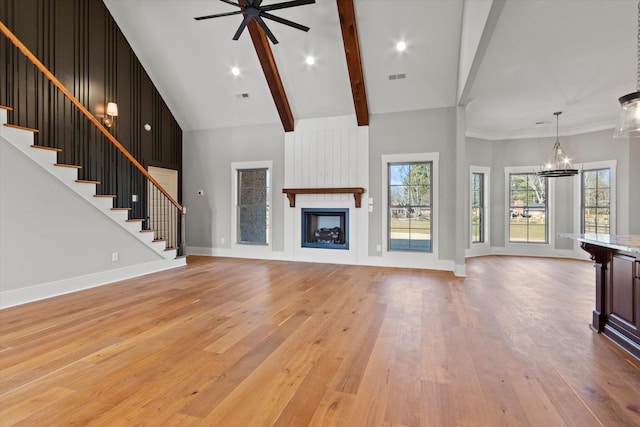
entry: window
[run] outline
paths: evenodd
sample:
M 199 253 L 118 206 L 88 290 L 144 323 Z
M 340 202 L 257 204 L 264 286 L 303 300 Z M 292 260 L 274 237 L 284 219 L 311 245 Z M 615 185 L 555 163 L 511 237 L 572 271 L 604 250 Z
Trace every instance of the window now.
M 237 169 L 237 243 L 261 244 L 265 245 L 269 243 L 269 216 L 270 212 L 269 205 L 269 168 L 261 168 L 257 169 Z
M 432 182 L 433 162 L 398 163 L 388 163 L 388 250 L 399 250 L 432 252 Z
M 533 173 L 509 173 L 509 242 L 516 243 L 548 243 L 548 208 L 547 204 L 548 182 L 546 178 L 540 177 Z
M 484 183 L 484 173 L 473 172 L 471 176 L 471 243 L 484 243 L 484 235 L 485 229 L 484 224 L 485 220 L 484 209 L 485 200 Z
M 610 203 L 611 171 L 609 168 L 583 170 L 582 174 L 581 197 L 581 233 L 610 234 Z

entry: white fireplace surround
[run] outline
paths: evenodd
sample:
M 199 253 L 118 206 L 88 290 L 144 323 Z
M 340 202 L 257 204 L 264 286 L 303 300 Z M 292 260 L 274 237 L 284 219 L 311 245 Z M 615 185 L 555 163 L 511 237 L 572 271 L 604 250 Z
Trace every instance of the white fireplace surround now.
M 369 136 L 368 127 L 358 127 L 354 116 L 302 120 L 296 123 L 296 131 L 285 134 L 285 188 L 317 188 L 364 187 L 366 201 L 368 184 Z M 294 260 L 301 261 L 352 264 L 365 264 L 368 253 L 368 211 L 365 202 L 361 208 L 356 209 L 353 194 L 297 194 L 295 208 L 290 208 L 284 196 L 285 206 L 285 252 Z M 301 247 L 302 208 L 349 209 L 349 249 L 331 250 Z

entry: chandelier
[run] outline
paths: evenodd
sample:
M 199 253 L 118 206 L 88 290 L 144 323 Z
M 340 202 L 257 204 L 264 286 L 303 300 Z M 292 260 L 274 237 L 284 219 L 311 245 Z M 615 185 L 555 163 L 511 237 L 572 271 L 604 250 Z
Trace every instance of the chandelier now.
M 563 112 L 556 112 L 552 113 L 556 116 L 556 140 L 553 148 L 550 154 L 547 158 L 544 164 L 540 167 L 540 171 L 536 172 L 536 175 L 543 177 L 556 177 L 573 176 L 578 174 L 578 170 L 575 168 L 567 154 L 560 145 L 558 131 L 559 115 Z
M 638 7 L 638 15 L 637 54 L 637 75 L 636 73 L 637 81 L 636 92 L 630 93 L 619 98 L 621 108 L 616 128 L 614 132 L 614 138 L 624 138 L 640 137 L 640 1 Z

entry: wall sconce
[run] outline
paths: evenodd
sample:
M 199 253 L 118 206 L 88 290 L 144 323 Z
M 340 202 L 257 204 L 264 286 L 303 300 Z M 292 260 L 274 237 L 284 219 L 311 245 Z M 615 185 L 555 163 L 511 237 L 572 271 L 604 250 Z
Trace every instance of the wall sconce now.
M 117 104 L 113 102 L 110 102 L 107 104 L 106 115 L 103 120 L 104 124 L 105 127 L 110 128 L 113 126 L 114 122 L 114 117 L 118 116 L 118 108 Z

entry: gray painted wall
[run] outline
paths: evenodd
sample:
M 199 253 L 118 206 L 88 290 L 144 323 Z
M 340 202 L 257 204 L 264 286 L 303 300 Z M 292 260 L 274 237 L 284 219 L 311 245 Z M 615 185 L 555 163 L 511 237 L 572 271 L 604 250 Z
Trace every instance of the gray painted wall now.
M 491 247 L 505 247 L 505 195 L 504 168 L 508 166 L 536 166 L 550 153 L 555 137 L 505 141 L 490 141 L 467 137 L 465 149 L 467 165 L 464 171 L 455 171 L 455 108 L 438 109 L 371 115 L 369 131 L 369 179 L 366 196 L 374 199 L 373 212 L 369 214 L 369 257 L 380 257 L 375 245 L 382 243 L 382 156 L 388 154 L 435 152 L 440 153 L 440 260 L 454 260 L 456 251 L 454 238 L 456 226 L 468 227 L 468 224 L 455 224 L 455 209 L 468 209 L 456 205 L 455 188 L 456 173 L 462 173 L 468 178 L 469 165 L 491 167 Z M 272 242 L 274 251 L 284 251 L 284 208 L 287 203 L 281 203 L 279 190 L 283 185 L 284 163 L 284 134 L 279 124 L 188 132 L 184 136 L 184 199 L 187 210 L 187 245 L 193 247 L 231 249 L 231 162 L 272 160 L 273 164 L 273 225 Z M 617 220 L 618 234 L 640 233 L 640 201 L 637 186 L 640 180 L 640 145 L 637 141 L 613 140 L 610 130 L 560 138 L 562 146 L 571 154 L 575 163 L 617 160 Z M 555 232 L 574 232 L 574 204 L 573 183 L 576 178 L 560 178 L 555 180 Z M 555 249 L 571 249 L 573 244 L 567 239 L 556 239 Z M 204 196 L 197 196 L 197 190 L 204 190 Z
M 560 137 L 561 146 L 572 156 L 572 160 L 576 163 L 617 160 L 617 234 L 626 234 L 640 231 L 640 220 L 635 212 L 640 212 L 640 197 L 636 186 L 640 183 L 640 142 L 614 139 L 610 130 L 586 134 Z M 498 141 L 485 141 L 473 138 L 467 138 L 467 160 L 470 165 L 488 166 L 492 167 L 491 182 L 491 247 L 505 247 L 505 222 L 507 218 L 505 207 L 505 185 L 504 168 L 510 166 L 535 166 L 548 156 L 556 137 Z M 574 203 L 573 180 L 580 178 L 555 178 L 556 193 L 554 201 L 556 210 L 554 219 L 557 233 L 572 233 L 574 229 L 573 219 Z M 573 243 L 566 239 L 556 239 L 556 249 L 572 249 Z
M 99 211 L 2 138 L 0 139 L 0 291 L 9 291 L 90 274 L 161 260 L 160 256 Z M 119 255 L 119 262 L 111 262 L 111 254 L 117 251 Z
M 272 198 L 272 247 L 274 251 L 284 251 L 284 216 L 281 190 L 284 182 L 284 133 L 280 124 L 239 127 L 187 132 L 183 136 L 183 202 L 187 209 L 186 236 L 187 245 L 191 247 L 218 248 L 231 248 L 231 210 L 232 198 L 231 163 L 250 161 L 273 161 L 272 180 L 273 191 Z M 202 197 L 197 195 L 198 190 L 204 190 Z
M 440 231 L 439 258 L 449 260 L 455 259 L 455 216 L 450 214 L 455 210 L 455 108 L 444 108 L 442 109 L 420 110 L 399 113 L 379 114 L 370 116 L 370 142 L 369 197 L 374 197 L 374 212 L 370 214 L 369 231 L 369 256 L 381 256 L 376 250 L 376 245 L 382 243 L 382 172 L 382 155 L 393 154 L 439 152 L 439 184 L 440 211 L 439 215 Z

